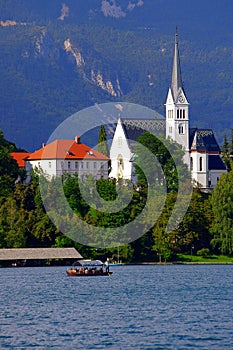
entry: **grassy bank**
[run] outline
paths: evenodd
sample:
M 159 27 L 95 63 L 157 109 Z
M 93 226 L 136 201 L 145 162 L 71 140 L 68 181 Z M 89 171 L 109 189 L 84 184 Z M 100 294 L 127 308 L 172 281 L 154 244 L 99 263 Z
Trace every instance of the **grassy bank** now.
M 233 257 L 226 256 L 220 255 L 211 255 L 207 257 L 203 257 L 194 255 L 178 254 L 177 255 L 177 263 L 204 263 L 209 264 L 213 263 L 214 264 L 218 263 L 223 264 L 232 263 L 233 265 Z

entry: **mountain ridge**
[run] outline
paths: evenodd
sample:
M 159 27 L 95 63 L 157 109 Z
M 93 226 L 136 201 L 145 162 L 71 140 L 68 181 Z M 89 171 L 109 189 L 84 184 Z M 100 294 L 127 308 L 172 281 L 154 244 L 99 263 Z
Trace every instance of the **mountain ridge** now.
M 179 0 L 177 8 L 171 0 L 166 1 L 158 0 L 156 4 L 150 0 L 142 2 L 137 7 L 138 1 L 82 1 L 77 2 L 70 0 L 63 3 L 57 0 L 50 2 L 46 5 L 44 0 L 39 3 L 33 0 L 29 3 L 24 0 L 19 3 L 14 0 L 0 0 L 0 31 L 1 61 L 0 66 L 2 99 L 0 105 L 1 127 L 6 137 L 16 143 L 18 147 L 25 148 L 32 151 L 46 141 L 56 126 L 66 118 L 81 109 L 97 103 L 126 101 L 141 104 L 164 114 L 164 105 L 171 77 L 174 40 L 175 22 L 180 18 L 179 30 L 180 34 L 179 40 L 182 74 L 185 89 L 191 108 L 190 118 L 192 126 L 205 127 L 213 127 L 220 141 L 232 125 L 233 89 L 233 80 L 231 71 L 233 52 L 232 44 L 229 44 L 232 34 L 225 30 L 229 15 L 227 10 L 233 8 L 229 1 L 223 0 L 225 19 L 225 24 L 220 31 L 219 23 L 223 23 L 223 18 L 214 21 L 211 15 L 210 23 L 204 24 L 204 18 L 210 4 L 209 12 L 216 15 L 220 8 L 217 1 L 208 1 L 202 6 L 203 10 L 199 29 L 194 27 L 187 29 L 190 14 L 186 11 L 179 17 L 180 12 L 179 7 L 184 7 L 185 1 Z M 198 1 L 189 5 L 189 11 L 196 8 L 191 24 L 196 24 L 195 19 L 199 12 Z M 201 37 L 205 27 L 212 28 L 211 32 L 206 31 L 205 36 Z M 103 2 L 107 8 L 107 13 L 102 11 Z M 164 17 L 158 18 L 163 11 Z M 157 15 L 151 9 L 157 9 Z M 132 10 L 127 9 L 131 3 Z M 186 22 L 184 13 L 188 16 Z M 209 39 L 214 32 L 216 35 Z M 225 40 L 221 41 L 225 33 Z

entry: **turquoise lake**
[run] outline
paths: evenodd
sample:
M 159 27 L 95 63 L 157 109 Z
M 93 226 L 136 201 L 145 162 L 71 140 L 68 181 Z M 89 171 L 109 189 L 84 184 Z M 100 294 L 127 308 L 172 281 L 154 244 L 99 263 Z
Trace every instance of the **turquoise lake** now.
M 44 267 L 12 268 L 0 269 L 0 349 L 59 349 L 63 350 L 90 349 L 124 349 L 146 350 L 173 349 L 177 350 L 194 349 L 218 350 L 233 349 L 233 265 L 140 265 L 112 267 L 113 275 L 109 277 L 66 277 L 66 267 Z

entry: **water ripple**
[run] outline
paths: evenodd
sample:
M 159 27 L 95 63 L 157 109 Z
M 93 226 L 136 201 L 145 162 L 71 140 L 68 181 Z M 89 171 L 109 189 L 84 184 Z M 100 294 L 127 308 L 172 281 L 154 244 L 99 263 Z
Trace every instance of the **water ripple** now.
M 19 349 L 93 350 L 97 349 L 122 350 L 133 349 L 137 350 L 204 349 L 218 350 L 223 349 L 233 349 L 232 329 L 233 323 L 233 281 L 232 276 L 233 266 L 229 265 L 215 266 L 179 266 L 127 266 L 113 267 L 114 274 L 110 277 L 82 278 L 70 278 L 66 276 L 64 267 L 21 268 L 17 269 L 0 269 L 0 289 L 1 293 L 0 314 L 0 349 Z

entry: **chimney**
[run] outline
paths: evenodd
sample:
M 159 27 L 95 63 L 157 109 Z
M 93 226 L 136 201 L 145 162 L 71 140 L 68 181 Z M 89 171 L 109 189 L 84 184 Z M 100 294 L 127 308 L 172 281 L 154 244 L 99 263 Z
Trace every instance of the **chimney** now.
M 80 141 L 80 136 L 75 136 L 75 142 L 78 144 L 82 143 Z

